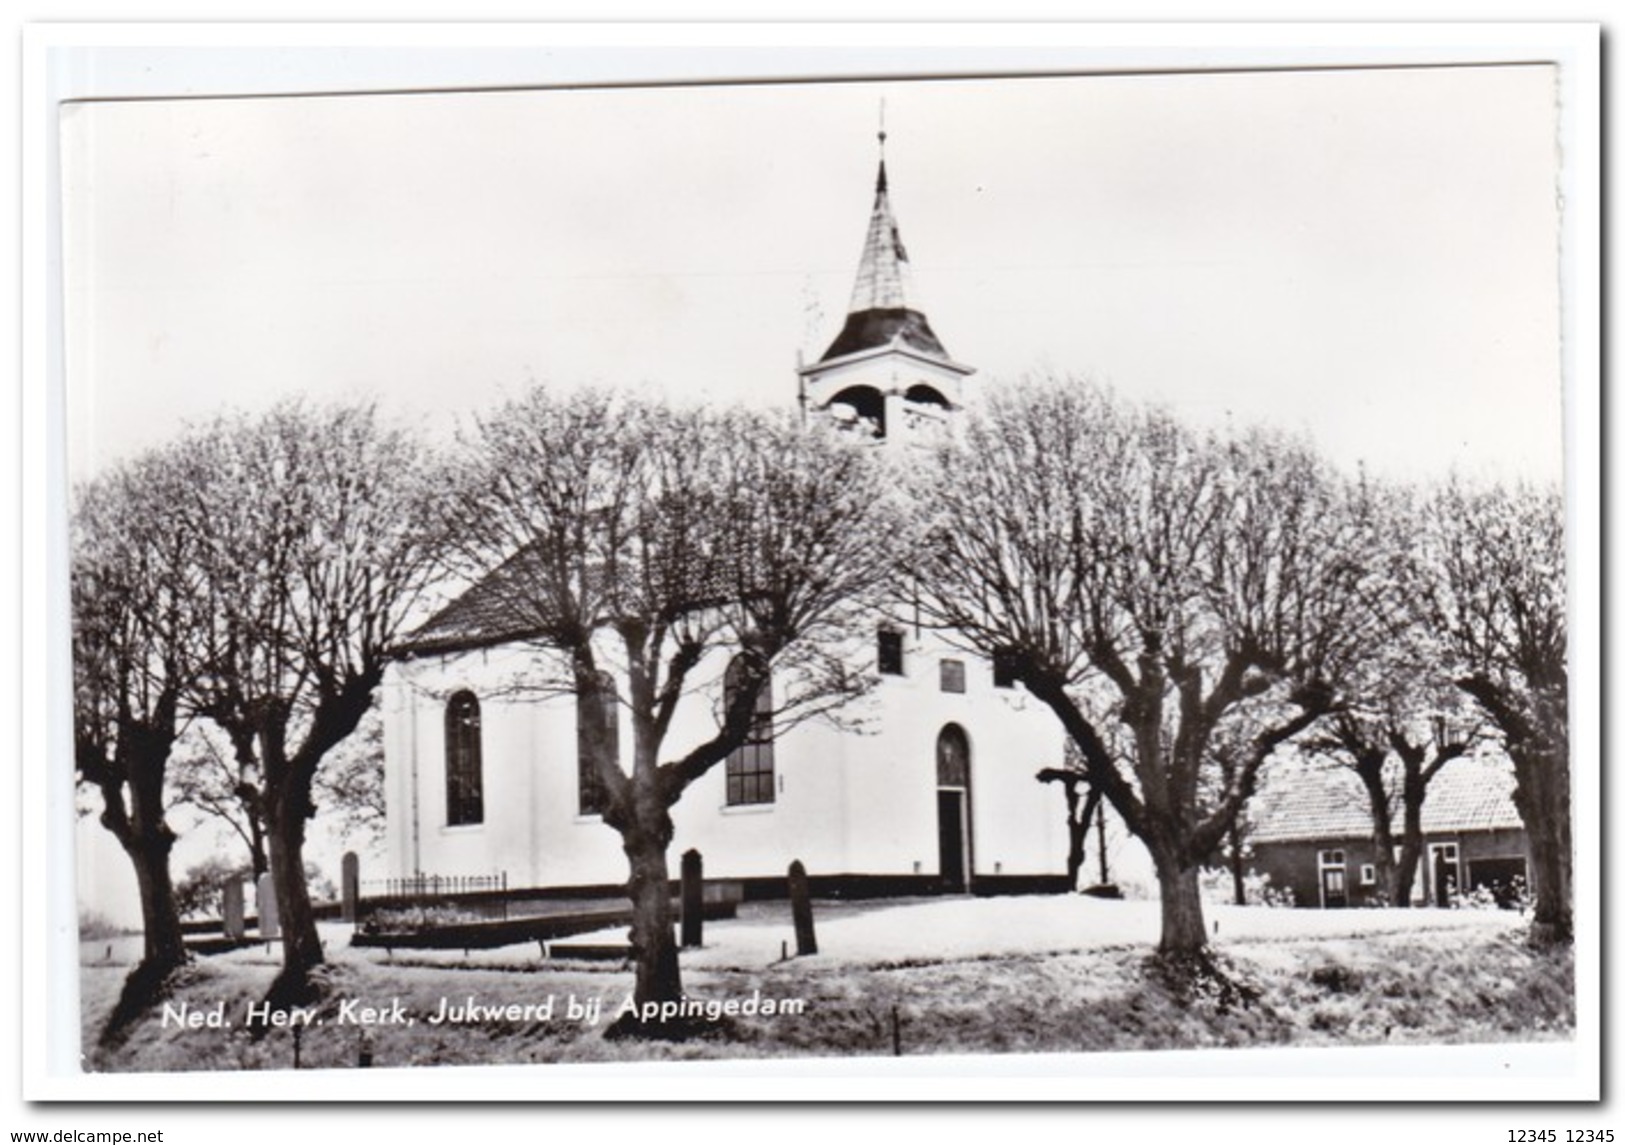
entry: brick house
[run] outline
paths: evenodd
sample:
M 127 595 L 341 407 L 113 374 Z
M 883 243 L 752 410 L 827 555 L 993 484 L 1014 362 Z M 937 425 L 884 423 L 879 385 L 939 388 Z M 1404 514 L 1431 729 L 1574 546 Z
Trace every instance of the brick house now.
M 1272 890 L 1290 889 L 1296 906 L 1330 908 L 1380 905 L 1373 827 L 1366 792 L 1352 771 L 1322 763 L 1295 763 L 1277 770 L 1261 788 L 1253 804 L 1250 868 L 1267 876 Z M 1423 850 L 1412 891 L 1413 904 L 1447 905 L 1453 891 L 1489 887 L 1504 904 L 1508 901 L 1513 879 L 1527 879 L 1527 838 L 1512 798 L 1513 778 L 1510 764 L 1501 757 L 1459 759 L 1447 765 L 1433 780 L 1422 812 Z M 1395 807 L 1396 859 L 1402 813 Z

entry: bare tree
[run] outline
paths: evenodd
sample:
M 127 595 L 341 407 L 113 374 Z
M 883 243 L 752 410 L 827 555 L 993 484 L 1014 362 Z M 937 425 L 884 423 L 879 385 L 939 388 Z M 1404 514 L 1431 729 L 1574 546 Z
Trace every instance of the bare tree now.
M 430 518 L 422 453 L 406 434 L 383 426 L 368 406 L 317 408 L 285 402 L 259 418 L 222 418 L 188 443 L 203 475 L 183 500 L 189 526 L 202 540 L 199 561 L 210 618 L 205 661 L 208 671 L 195 690 L 193 705 L 225 733 L 245 774 L 258 774 L 258 798 L 282 928 L 284 968 L 269 993 L 273 1001 L 292 1002 L 308 994 L 308 971 L 324 960 L 306 882 L 303 848 L 315 777 L 324 759 L 355 730 L 369 710 L 392 643 L 415 606 L 432 568 Z
M 987 655 L 1004 654 L 1021 684 L 1056 714 L 1084 760 L 1089 779 L 1151 853 L 1162 894 L 1162 953 L 1185 957 L 1206 945 L 1197 875 L 1254 791 L 1259 770 L 1274 750 L 1335 708 L 1340 676 L 1368 638 L 1365 596 L 1376 571 L 1364 563 L 1366 529 L 1354 490 L 1328 473 L 1304 446 L 1259 432 L 1200 439 L 1159 411 L 1134 409 L 1083 383 L 1019 386 L 991 399 L 987 409 L 943 455 L 922 502 L 937 511 L 916 575 L 923 612 L 948 635 Z M 1249 727 L 1230 777 L 1203 790 L 1215 734 L 1232 727 Z M 1123 749 L 1113 750 L 1112 724 L 1121 726 Z
M 1209 763 L 1203 768 L 1198 791 L 1199 806 L 1213 807 L 1223 800 L 1225 793 L 1236 788 L 1243 780 L 1243 769 L 1248 765 L 1250 741 L 1262 730 L 1233 722 L 1217 730 L 1209 747 Z M 1232 818 L 1205 865 L 1221 865 L 1231 874 L 1232 900 L 1236 905 L 1247 905 L 1246 874 L 1247 863 L 1251 855 L 1251 837 L 1255 827 L 1248 804 L 1243 804 Z
M 885 582 L 895 546 L 875 457 L 785 421 L 726 411 L 677 410 L 598 391 L 560 398 L 538 388 L 485 419 L 465 456 L 448 541 L 471 572 L 492 570 L 475 590 L 498 602 L 508 628 L 556 655 L 553 677 L 528 680 L 528 688 L 576 697 L 581 711 L 581 748 L 593 760 L 604 822 L 619 832 L 628 865 L 638 1005 L 681 998 L 667 856 L 673 829 L 670 811 L 685 791 L 770 719 L 777 728 L 836 708 L 869 684 L 845 664 L 856 621 Z M 699 689 L 715 703 L 716 723 L 710 734 L 662 759 L 678 707 Z M 629 772 L 613 758 L 606 719 L 606 665 L 625 673 L 623 704 L 633 731 Z M 718 659 L 731 655 L 726 688 L 719 688 Z
M 71 585 L 76 773 L 80 782 L 101 792 L 101 823 L 113 834 L 134 865 L 143 916 L 143 957 L 129 979 L 115 1019 L 152 1000 L 165 975 L 187 959 L 168 861 L 176 836 L 166 818 L 164 801 L 167 765 L 184 721 L 183 699 L 195 676 L 199 594 L 195 537 L 175 522 L 172 508 L 191 478 L 188 458 L 177 449 L 152 452 L 97 479 L 81 492 L 74 510 Z
M 1376 607 L 1382 622 L 1375 631 L 1376 641 L 1346 684 L 1347 706 L 1323 724 L 1304 746 L 1312 753 L 1352 772 L 1362 785 L 1371 817 L 1377 887 L 1390 906 L 1408 906 L 1423 851 L 1422 813 L 1431 783 L 1446 765 L 1469 754 L 1481 740 L 1481 728 L 1442 665 L 1427 622 L 1425 600 L 1410 590 L 1420 543 L 1417 502 L 1412 489 L 1361 482 L 1363 502 L 1377 524 L 1371 540 L 1394 575 L 1374 586 Z
M 316 774 L 315 795 L 323 811 L 332 813 L 343 826 L 345 834 L 375 839 L 382 833 L 386 819 L 382 719 L 375 703 L 352 735 L 332 752 Z
M 189 807 L 224 824 L 240 840 L 248 853 L 248 877 L 256 880 L 269 869 L 263 819 L 259 810 L 260 791 L 257 761 L 252 752 L 233 752 L 219 743 L 208 724 L 193 724 L 177 745 L 169 776 L 173 803 Z
M 1497 729 L 1515 769 L 1514 801 L 1528 833 L 1535 904 L 1532 938 L 1537 942 L 1564 944 L 1572 941 L 1572 839 L 1567 689 L 1566 594 L 1563 503 L 1560 491 L 1524 485 L 1475 487 L 1455 479 L 1439 490 L 1425 505 L 1422 537 L 1408 590 L 1422 606 L 1437 660 Z

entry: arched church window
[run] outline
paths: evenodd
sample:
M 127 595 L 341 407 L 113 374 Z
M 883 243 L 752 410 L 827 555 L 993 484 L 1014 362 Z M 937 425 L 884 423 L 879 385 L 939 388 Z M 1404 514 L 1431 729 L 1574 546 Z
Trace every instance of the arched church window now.
M 871 437 L 882 438 L 886 436 L 885 399 L 880 390 L 868 385 L 847 386 L 830 400 L 831 409 L 844 406 Z
M 592 736 L 599 735 L 608 758 L 619 762 L 619 706 L 616 685 L 613 675 L 607 672 L 599 672 L 597 697 L 577 697 L 579 815 L 601 815 L 607 803 L 607 795 L 591 753 Z
M 943 409 L 950 409 L 950 403 L 937 389 L 924 383 L 918 383 L 909 387 L 905 394 L 905 399 L 913 403 L 924 405 L 931 405 Z
M 726 802 L 729 806 L 772 803 L 775 796 L 772 681 L 770 677 L 764 681 L 756 699 L 751 727 L 744 742 L 729 755 L 726 762 Z M 724 679 L 724 704 L 730 708 L 743 685 L 746 661 L 737 655 L 729 665 Z
M 963 788 L 968 789 L 970 785 L 969 761 L 970 753 L 967 735 L 959 725 L 951 723 L 944 726 L 939 735 L 937 745 L 937 782 L 939 787 Z
M 445 727 L 447 824 L 451 826 L 479 824 L 483 822 L 483 807 L 480 706 L 476 696 L 471 691 L 459 691 L 448 700 L 445 715 Z

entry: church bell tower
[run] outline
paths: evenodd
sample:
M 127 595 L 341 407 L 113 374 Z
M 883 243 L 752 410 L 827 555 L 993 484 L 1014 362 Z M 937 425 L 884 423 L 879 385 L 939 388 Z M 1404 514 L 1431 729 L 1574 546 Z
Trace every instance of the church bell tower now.
M 841 428 L 888 445 L 917 440 L 941 426 L 961 406 L 965 379 L 976 371 L 951 359 L 916 302 L 908 258 L 890 203 L 884 153 L 885 131 L 878 133 L 881 149 L 873 208 L 846 319 L 842 329 L 817 362 L 799 369 L 802 400 L 809 417 L 828 418 Z

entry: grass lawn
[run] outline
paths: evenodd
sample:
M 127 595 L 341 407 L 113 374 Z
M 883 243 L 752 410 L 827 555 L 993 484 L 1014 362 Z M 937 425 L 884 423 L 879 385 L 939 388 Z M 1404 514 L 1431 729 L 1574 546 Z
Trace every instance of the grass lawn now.
M 684 986 L 695 1003 L 736 1009 L 717 1018 L 712 1035 L 678 1043 L 606 1040 L 604 1031 L 631 992 L 632 974 L 621 966 L 544 960 L 536 945 L 491 951 L 388 953 L 347 947 L 347 927 L 328 928 L 327 1000 L 301 1024 L 251 1036 L 244 1021 L 277 972 L 276 951 L 253 948 L 199 960 L 180 974 L 168 1001 L 103 1044 L 99 1035 L 133 958 L 130 942 L 85 943 L 81 978 L 86 1069 L 115 1071 L 292 1068 L 353 1068 L 366 1053 L 376 1066 L 672 1059 L 1059 1051 L 1076 1052 L 1285 1045 L 1340 1045 L 1552 1040 L 1574 1036 L 1572 954 L 1531 952 L 1516 914 L 1488 911 L 1308 911 L 1213 908 L 1214 954 L 1236 990 L 1170 979 L 1148 960 L 1156 935 L 1156 905 L 1068 896 L 818 905 L 819 955 L 780 960 L 791 927 L 785 904 L 749 904 L 734 922 L 707 925 L 705 947 L 683 953 Z

